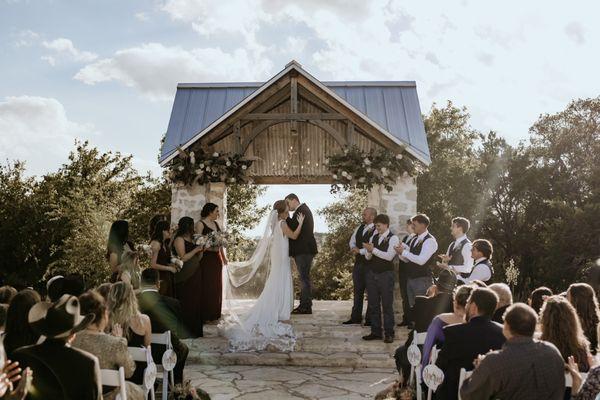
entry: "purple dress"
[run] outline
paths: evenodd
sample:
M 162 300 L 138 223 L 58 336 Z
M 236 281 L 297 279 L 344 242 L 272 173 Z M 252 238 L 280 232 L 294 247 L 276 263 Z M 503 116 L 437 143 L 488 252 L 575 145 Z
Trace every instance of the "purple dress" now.
M 443 329 L 447 324 L 437 315 L 432 321 L 427 330 L 426 338 L 423 347 L 423 352 L 422 365 L 424 366 L 428 364 L 433 346 L 438 344 L 438 348 L 445 340 Z

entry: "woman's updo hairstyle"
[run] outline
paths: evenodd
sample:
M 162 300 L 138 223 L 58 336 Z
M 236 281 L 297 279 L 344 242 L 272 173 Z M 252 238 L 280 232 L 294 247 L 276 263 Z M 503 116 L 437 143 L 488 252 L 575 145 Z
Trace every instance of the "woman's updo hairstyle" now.
M 201 217 L 204 218 L 205 218 L 211 214 L 213 211 L 219 207 L 216 204 L 209 202 L 203 206 L 201 213 Z
M 287 202 L 286 204 L 285 200 L 278 200 L 274 203 L 273 208 L 275 210 L 276 210 L 278 214 L 281 214 L 285 212 L 287 207 Z

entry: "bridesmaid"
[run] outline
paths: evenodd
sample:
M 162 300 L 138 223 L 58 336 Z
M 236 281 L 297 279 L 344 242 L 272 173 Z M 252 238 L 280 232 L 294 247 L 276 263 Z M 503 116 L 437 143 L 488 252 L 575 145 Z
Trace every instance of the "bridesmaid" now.
M 178 223 L 178 228 L 173 243 L 173 247 L 177 255 L 184 263 L 183 267 L 179 272 L 175 274 L 175 292 L 181 304 L 183 321 L 187 329 L 195 337 L 199 337 L 203 336 L 203 324 L 202 305 L 198 298 L 198 293 L 202 288 L 202 273 L 200 265 L 201 252 L 204 251 L 203 247 L 197 246 L 193 243 L 194 227 L 194 220 L 189 217 L 182 217 Z
M 156 222 L 151 238 L 150 245 L 152 250 L 151 267 L 159 272 L 160 286 L 160 294 L 171 297 L 175 297 L 175 275 L 177 268 L 171 262 L 171 256 L 170 243 L 171 235 L 169 222 L 163 220 Z
M 129 225 L 127 221 L 123 220 L 117 220 L 112 224 L 109 232 L 106 257 L 111 270 L 110 282 L 113 283 L 117 281 L 120 276 L 123 253 L 126 247 L 132 252 L 136 247 L 129 241 Z
M 199 301 L 202 305 L 202 315 L 204 321 L 212 321 L 217 320 L 221 317 L 222 295 L 222 266 L 228 262 L 222 247 L 206 249 L 200 262 L 202 274 L 202 284 L 199 296 Z M 196 229 L 204 235 L 207 235 L 212 232 L 221 230 L 216 221 L 220 217 L 218 206 L 212 203 L 206 203 L 201 212 L 202 220 L 198 222 Z

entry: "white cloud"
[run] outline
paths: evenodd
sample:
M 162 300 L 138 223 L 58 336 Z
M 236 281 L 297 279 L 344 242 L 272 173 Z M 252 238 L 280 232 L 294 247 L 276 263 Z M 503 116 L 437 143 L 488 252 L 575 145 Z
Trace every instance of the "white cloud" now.
M 29 96 L 18 96 L 16 97 L 8 97 L 0 102 L 0 159 L 3 163 L 6 159 L 13 160 L 17 159 L 27 161 L 27 169 L 29 173 L 38 174 L 57 168 L 61 163 L 66 161 L 67 156 L 76 138 L 94 133 L 94 127 L 90 124 L 84 124 L 72 121 L 67 116 L 64 106 L 57 100 L 52 98 Z
M 156 43 L 148 43 L 140 46 L 117 51 L 113 57 L 102 59 L 84 67 L 75 75 L 75 79 L 91 85 L 103 82 L 115 81 L 137 89 L 152 99 L 172 99 L 176 86 L 178 82 L 233 81 L 240 80 L 263 80 L 269 78 L 270 63 L 263 59 L 256 59 L 248 51 L 241 49 L 228 53 L 218 48 L 203 48 L 188 50 L 178 47 L 169 47 Z
M 134 16 L 137 20 L 142 22 L 146 22 L 150 20 L 149 16 L 144 12 L 137 12 L 139 13 L 135 13 Z
M 577 44 L 582 45 L 585 41 L 585 31 L 583 27 L 580 23 L 573 21 L 566 25 L 565 32 L 570 39 Z
M 79 62 L 90 62 L 98 58 L 97 54 L 87 51 L 83 51 L 76 48 L 71 40 L 66 38 L 58 38 L 51 41 L 43 41 L 42 44 L 43 47 L 54 52 L 54 56 L 46 56 L 42 58 L 54 66 L 56 64 L 57 58 Z
M 13 44 L 17 47 L 29 47 L 36 43 L 39 39 L 40 35 L 32 30 L 24 30 L 16 34 L 16 40 Z

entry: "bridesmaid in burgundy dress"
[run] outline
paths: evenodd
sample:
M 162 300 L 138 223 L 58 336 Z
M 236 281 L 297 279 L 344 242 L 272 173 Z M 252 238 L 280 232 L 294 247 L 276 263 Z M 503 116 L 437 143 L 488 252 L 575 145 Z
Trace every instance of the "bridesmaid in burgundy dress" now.
M 112 224 L 109 232 L 106 257 L 111 270 L 110 282 L 113 283 L 117 282 L 121 269 L 122 257 L 126 247 L 128 247 L 128 250 L 135 251 L 135 246 L 129 240 L 129 225 L 127 221 L 123 220 L 117 220 Z
M 169 222 L 163 220 L 156 223 L 151 238 L 150 245 L 152 250 L 151 267 L 159 272 L 160 286 L 160 294 L 171 297 L 175 297 L 175 274 L 178 270 L 171 262 L 171 256 L 170 243 L 171 235 Z
M 212 321 L 217 320 L 221 317 L 222 295 L 222 266 L 228 262 L 222 247 L 206 249 L 200 262 L 202 274 L 202 285 L 199 296 L 199 300 L 202 305 L 202 315 L 204 321 Z M 196 230 L 203 233 L 201 235 L 207 235 L 212 232 L 221 230 L 216 221 L 219 217 L 219 210 L 217 205 L 212 203 L 207 203 L 203 208 L 201 214 L 202 220 L 198 222 Z
M 183 321 L 190 333 L 195 337 L 199 337 L 203 336 L 203 316 L 202 305 L 198 298 L 199 292 L 203 288 L 202 281 L 203 278 L 200 263 L 201 254 L 204 250 L 201 246 L 196 246 L 193 242 L 194 228 L 194 220 L 189 217 L 182 217 L 178 223 L 178 228 L 173 243 L 173 247 L 177 255 L 183 262 L 183 268 L 175 274 L 175 289 L 176 295 L 181 304 Z

